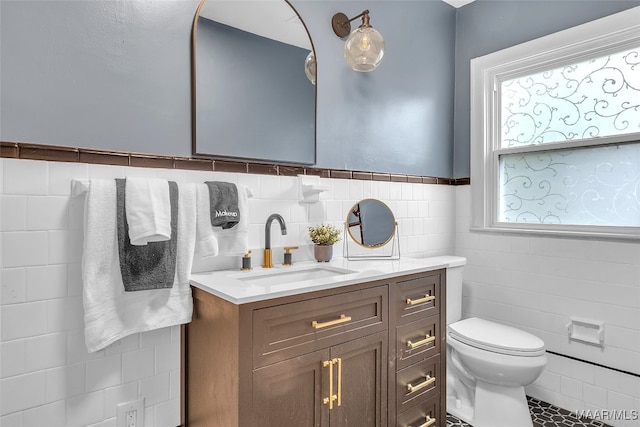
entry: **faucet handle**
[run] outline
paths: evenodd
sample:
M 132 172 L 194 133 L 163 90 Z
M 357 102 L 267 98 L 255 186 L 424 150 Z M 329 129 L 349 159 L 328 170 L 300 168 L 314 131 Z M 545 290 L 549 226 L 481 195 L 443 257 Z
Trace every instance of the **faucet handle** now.
M 290 251 L 299 249 L 299 247 L 297 246 L 285 246 L 284 249 L 285 250 L 284 259 L 283 265 L 288 266 L 289 266 L 293 265 L 292 260 L 292 255 Z
M 251 259 L 250 255 L 252 251 L 251 250 L 247 250 L 249 251 L 242 257 L 242 265 L 241 270 L 250 270 L 252 269 L 251 264 Z

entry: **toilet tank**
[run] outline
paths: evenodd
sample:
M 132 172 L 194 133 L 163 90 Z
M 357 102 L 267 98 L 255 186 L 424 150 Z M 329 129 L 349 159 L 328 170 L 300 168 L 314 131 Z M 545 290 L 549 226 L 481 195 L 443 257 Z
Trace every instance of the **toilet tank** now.
M 463 280 L 462 277 L 464 266 L 466 263 L 466 258 L 456 257 L 460 259 L 456 262 L 450 263 L 446 271 L 446 309 L 447 325 L 462 319 L 462 284 Z

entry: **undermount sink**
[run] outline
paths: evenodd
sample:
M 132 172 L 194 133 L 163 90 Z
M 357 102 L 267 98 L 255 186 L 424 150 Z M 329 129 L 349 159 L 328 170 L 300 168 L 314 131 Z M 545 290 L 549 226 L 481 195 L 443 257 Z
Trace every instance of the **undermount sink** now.
M 274 285 L 325 278 L 340 275 L 355 273 L 355 271 L 326 265 L 325 265 L 313 265 L 300 268 L 289 268 L 285 267 L 271 270 L 263 270 L 234 275 L 234 278 L 248 284 L 255 285 L 269 286 Z

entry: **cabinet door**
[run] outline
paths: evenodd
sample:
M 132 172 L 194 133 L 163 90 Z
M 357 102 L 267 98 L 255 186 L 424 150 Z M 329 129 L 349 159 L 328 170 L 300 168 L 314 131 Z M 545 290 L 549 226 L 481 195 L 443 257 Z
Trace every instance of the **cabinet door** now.
M 329 360 L 330 353 L 328 349 L 308 354 L 254 370 L 253 375 L 253 403 L 254 425 L 262 427 L 329 427 L 329 410 L 327 405 L 323 404 L 323 398 L 328 396 L 328 389 L 329 367 L 323 366 L 324 362 Z
M 369 427 L 380 427 L 387 426 L 387 370 L 388 336 L 387 332 L 382 332 L 342 344 L 331 348 L 331 360 L 338 361 L 334 365 L 334 393 L 340 393 L 340 402 L 336 401 L 333 408 L 330 412 L 331 427 L 344 427 L 348 426 Z

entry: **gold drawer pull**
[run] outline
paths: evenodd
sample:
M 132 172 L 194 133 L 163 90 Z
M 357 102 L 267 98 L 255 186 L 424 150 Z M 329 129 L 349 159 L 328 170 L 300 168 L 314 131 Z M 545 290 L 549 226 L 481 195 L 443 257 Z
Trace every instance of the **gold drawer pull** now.
M 407 385 L 407 389 L 408 393 L 412 393 L 412 392 L 420 390 L 435 382 L 436 378 L 428 375 L 425 377 L 425 381 L 415 386 L 414 387 L 411 383 Z
M 342 362 L 341 358 L 335 358 L 328 361 L 323 361 L 323 367 L 329 367 L 329 397 L 323 398 L 323 404 L 328 404 L 330 410 L 333 409 L 334 403 L 332 402 L 337 401 L 337 406 L 341 406 L 342 400 Z M 337 394 L 333 394 L 333 366 L 337 364 Z
M 425 423 L 424 423 L 416 427 L 429 427 L 436 423 L 436 419 L 429 416 L 426 416 L 425 419 Z M 407 427 L 412 427 L 410 426 L 409 426 Z
M 318 323 L 320 322 L 314 320 L 311 324 L 314 329 L 321 329 L 327 327 L 332 326 L 350 321 L 352 320 L 352 318 L 343 314 L 341 314 L 339 319 L 337 319 L 330 321 L 322 323 Z
M 406 301 L 406 305 L 407 305 L 411 306 L 428 302 L 432 301 L 436 299 L 436 297 L 429 294 L 425 294 L 425 296 L 426 297 L 415 300 L 410 299 L 412 298 L 407 298 Z
M 340 358 L 336 358 L 332 360 L 334 361 L 332 362 L 337 363 L 337 374 L 338 378 L 337 391 L 337 406 L 341 406 L 342 400 L 342 359 Z
M 337 399 L 337 395 L 333 395 L 333 367 L 335 359 L 323 362 L 323 367 L 329 367 L 329 397 L 323 398 L 323 404 L 328 404 L 330 410 L 333 409 L 333 402 Z
M 415 343 L 410 340 L 407 341 L 406 345 L 408 349 L 412 349 L 425 345 L 434 341 L 435 341 L 436 337 L 435 336 L 431 336 L 428 334 L 426 334 L 425 338 L 419 341 L 415 342 Z

